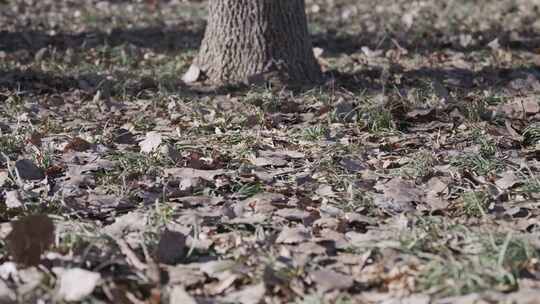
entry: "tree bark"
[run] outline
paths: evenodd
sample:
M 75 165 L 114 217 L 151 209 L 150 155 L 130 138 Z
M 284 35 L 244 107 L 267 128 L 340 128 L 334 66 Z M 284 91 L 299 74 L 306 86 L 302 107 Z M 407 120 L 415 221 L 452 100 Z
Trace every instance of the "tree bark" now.
M 304 0 L 210 0 L 207 26 L 198 55 L 192 64 L 213 83 L 224 84 L 233 84 L 249 82 L 270 75 L 282 82 L 298 84 L 315 83 L 320 82 L 322 78 L 321 70 L 314 56 L 311 42 L 308 31 Z

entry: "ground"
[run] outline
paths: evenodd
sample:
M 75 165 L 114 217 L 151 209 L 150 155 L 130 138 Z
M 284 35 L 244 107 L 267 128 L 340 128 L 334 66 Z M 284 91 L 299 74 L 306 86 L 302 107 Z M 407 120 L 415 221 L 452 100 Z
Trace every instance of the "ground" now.
M 68 301 L 88 303 L 426 303 L 536 303 L 540 293 L 540 179 L 540 105 L 540 11 L 536 0 L 432 1 L 384 0 L 307 0 L 307 9 L 317 57 L 328 79 L 323 86 L 291 90 L 271 85 L 217 88 L 201 83 L 187 85 L 180 80 L 195 54 L 204 30 L 205 1 L 106 1 L 0 0 L 0 285 L 1 303 L 60 303 Z

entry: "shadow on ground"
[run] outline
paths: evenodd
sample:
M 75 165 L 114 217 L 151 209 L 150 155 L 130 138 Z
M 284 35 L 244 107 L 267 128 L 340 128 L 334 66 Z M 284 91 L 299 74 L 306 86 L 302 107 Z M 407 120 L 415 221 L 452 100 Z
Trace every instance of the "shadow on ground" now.
M 157 52 L 162 53 L 178 51 L 197 48 L 202 38 L 203 30 L 202 26 L 194 29 L 181 29 L 189 27 L 186 25 L 179 24 L 176 29 L 154 27 L 127 29 L 116 29 L 108 33 L 98 31 L 92 32 L 85 32 L 77 34 L 67 33 L 61 33 L 53 35 L 38 31 L 28 31 L 12 32 L 0 31 L 0 51 L 9 52 L 13 52 L 21 50 L 26 50 L 30 52 L 36 52 L 43 48 L 50 47 L 60 51 L 68 49 L 88 49 L 106 45 L 112 47 L 127 44 L 131 44 L 137 47 L 151 49 Z
M 20 50 L 35 52 L 45 47 L 50 47 L 60 50 L 84 48 L 83 49 L 93 48 L 105 45 L 113 47 L 125 44 L 132 44 L 138 47 L 151 49 L 157 52 L 170 52 L 198 48 L 204 32 L 204 23 L 195 26 L 191 23 L 185 22 L 185 24 L 178 24 L 173 28 L 153 27 L 126 29 L 115 29 L 108 33 L 97 31 L 84 32 L 76 34 L 70 33 L 59 33 L 53 36 L 43 32 L 30 30 L 17 32 L 0 31 L 0 50 L 7 52 L 12 52 Z M 501 47 L 513 50 L 533 51 L 540 48 L 540 33 L 524 32 L 520 33 L 520 40 L 513 39 L 511 32 L 493 29 L 488 31 L 469 33 L 471 36 L 476 38 L 473 43 L 465 47 L 455 41 L 451 41 L 443 32 L 435 32 L 419 37 L 412 33 L 386 33 L 384 38 L 380 38 L 380 33 L 363 32 L 351 34 L 329 30 L 328 33 L 312 35 L 312 39 L 315 46 L 322 47 L 326 53 L 331 55 L 342 54 L 349 54 L 360 52 L 362 47 L 366 46 L 373 50 L 378 49 L 382 50 L 395 48 L 399 45 L 411 52 L 423 54 L 439 50 L 449 50 L 463 52 L 475 51 L 487 48 L 488 43 L 497 38 Z
M 9 53 L 25 50 L 33 54 L 46 47 L 62 51 L 69 49 L 81 50 L 105 46 L 111 47 L 130 44 L 140 48 L 147 48 L 159 53 L 171 53 L 197 49 L 203 36 L 204 23 L 194 26 L 191 21 L 183 25 L 179 24 L 173 27 L 153 27 L 126 29 L 115 29 L 109 33 L 97 31 L 80 33 L 61 33 L 53 35 L 37 31 L 5 32 L 0 30 L 0 50 Z M 415 54 L 428 55 L 436 51 L 449 50 L 464 52 L 485 49 L 491 38 L 497 37 L 502 48 L 530 51 L 540 48 L 540 34 L 528 32 L 521 33 L 520 40 L 511 39 L 510 32 L 491 30 L 470 34 L 474 37 L 484 37 L 466 48 L 450 42 L 443 32 L 433 33 L 424 37 L 415 37 L 407 33 L 388 33 L 386 39 L 378 40 L 373 38 L 380 34 L 366 32 L 355 34 L 344 34 L 330 31 L 326 34 L 318 34 L 313 36 L 314 45 L 323 47 L 328 58 L 339 54 L 352 54 L 360 51 L 364 45 L 372 49 L 389 50 L 400 46 Z M 400 73 L 406 81 L 401 85 L 414 86 L 416 82 L 426 78 L 434 79 L 453 87 L 470 89 L 474 88 L 493 89 L 499 88 L 516 78 L 531 79 L 540 79 L 540 67 L 508 69 L 486 68 L 480 71 L 473 71 L 462 69 L 434 69 L 422 68 L 415 70 L 404 71 L 403 66 L 395 65 L 389 70 L 390 75 Z M 20 89 L 37 93 L 58 93 L 78 89 L 94 91 L 107 83 L 102 75 L 82 75 L 75 78 L 59 75 L 55 75 L 37 70 L 14 69 L 7 71 L 0 71 L 0 89 Z M 348 74 L 330 71 L 330 75 L 336 78 L 337 86 L 341 86 L 353 91 L 363 91 L 380 93 L 382 89 L 381 70 L 375 68 Z M 202 89 L 183 85 L 178 79 L 174 89 L 183 95 L 222 94 L 230 92 L 232 88 Z M 135 79 L 130 88 L 137 94 L 137 90 L 157 89 L 158 79 Z M 246 88 L 233 88 L 238 94 Z
M 402 66 L 395 66 L 390 70 L 390 74 L 401 74 L 404 81 L 397 85 L 392 83 L 392 89 L 398 89 L 414 87 L 422 87 L 426 81 L 436 81 L 453 90 L 462 90 L 480 89 L 497 91 L 509 86 L 518 91 L 528 92 L 535 91 L 540 92 L 540 66 L 517 68 L 485 68 L 479 71 L 473 71 L 455 68 L 447 69 L 425 68 L 405 71 Z M 149 78 L 135 79 L 129 84 L 123 83 L 123 90 L 115 89 L 115 83 L 104 76 L 96 74 L 84 74 L 76 77 L 60 76 L 34 70 L 16 70 L 0 71 L 0 90 L 14 90 L 37 94 L 52 94 L 80 90 L 93 95 L 97 90 L 101 90 L 103 94 L 113 96 L 128 93 L 135 96 L 145 90 L 154 91 L 159 91 L 158 80 Z M 361 91 L 370 94 L 380 94 L 383 90 L 382 69 L 372 69 L 351 73 L 341 73 L 333 71 L 328 73 L 329 78 L 335 79 L 335 85 L 354 92 Z M 239 94 L 247 91 L 250 87 L 213 87 L 201 85 L 187 85 L 178 80 L 172 89 L 178 96 L 212 96 L 233 93 Z M 307 87 L 296 91 L 304 92 L 313 88 Z M 123 79 L 128 77 L 124 75 L 116 75 Z
M 525 31 L 519 33 L 520 41 L 512 37 L 512 32 L 506 31 L 502 29 L 491 29 L 486 31 L 469 33 L 468 34 L 475 38 L 471 44 L 466 46 L 461 45 L 457 39 L 451 39 L 447 33 L 441 32 L 436 32 L 424 33 L 419 36 L 413 33 L 401 33 L 391 32 L 385 33 L 381 36 L 381 32 L 361 32 L 352 34 L 333 30 L 329 30 L 328 33 L 312 35 L 312 40 L 314 45 L 323 48 L 326 54 L 332 55 L 343 54 L 350 54 L 361 52 L 361 48 L 365 46 L 372 50 L 386 50 L 395 48 L 399 46 L 413 53 L 424 54 L 440 50 L 449 50 L 463 52 L 469 52 L 487 49 L 487 45 L 495 39 L 498 39 L 500 47 L 511 50 L 534 51 L 540 47 L 540 33 Z
M 432 68 L 422 68 L 405 71 L 402 66 L 394 66 L 389 72 L 390 75 L 401 74 L 403 81 L 398 85 L 392 83 L 392 89 L 400 89 L 406 87 L 420 87 L 424 86 L 426 81 L 436 81 L 451 89 L 462 90 L 480 89 L 492 91 L 497 91 L 510 86 L 512 89 L 525 92 L 536 91 L 540 92 L 540 66 L 536 66 L 519 68 L 496 68 L 488 67 L 478 71 L 473 71 L 465 69 L 453 68 L 444 69 Z M 364 70 L 354 73 L 348 73 L 330 72 L 331 76 L 335 78 L 337 85 L 352 91 L 361 91 L 373 94 L 381 93 L 383 89 L 381 78 L 383 73 L 382 69 L 372 69 L 368 70 Z
M 100 90 L 102 96 L 122 96 L 126 94 L 133 96 L 139 96 L 144 91 L 158 91 L 162 89 L 159 79 L 155 79 L 148 77 L 133 77 L 133 75 L 119 72 L 114 72 L 114 77 L 121 80 L 112 80 L 105 75 L 101 75 L 96 73 L 87 73 L 79 75 L 75 77 L 55 74 L 34 69 L 20 70 L 22 69 L 0 70 L 0 91 L 14 91 L 37 95 L 42 94 L 60 94 L 77 90 L 92 95 Z M 223 95 L 231 93 L 240 93 L 249 90 L 248 86 L 238 87 L 214 87 L 202 84 L 191 85 L 187 85 L 180 80 L 181 75 L 178 75 L 178 79 L 172 83 L 167 83 L 168 89 L 174 94 L 182 97 L 207 96 Z

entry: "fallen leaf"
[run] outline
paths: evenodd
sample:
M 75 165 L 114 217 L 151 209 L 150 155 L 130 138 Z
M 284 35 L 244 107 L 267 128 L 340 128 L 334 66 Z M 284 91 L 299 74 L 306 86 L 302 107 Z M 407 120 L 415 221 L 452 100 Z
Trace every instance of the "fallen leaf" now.
M 26 159 L 23 159 L 16 161 L 15 166 L 18 172 L 20 177 L 25 180 L 40 180 L 44 178 L 45 177 L 44 170 L 40 168 L 31 161 L 32 160 Z
M 189 67 L 189 68 L 187 72 L 182 76 L 182 81 L 186 83 L 193 83 L 200 79 L 201 74 L 201 70 L 200 69 L 197 65 L 193 64 Z
M 242 217 L 238 217 L 228 220 L 224 220 L 224 222 L 229 224 L 240 225 L 244 224 L 249 225 L 258 225 L 262 224 L 270 218 L 271 217 L 267 214 L 261 214 L 257 213 L 255 214 L 251 214 L 247 216 Z
M 28 143 L 29 142 L 35 146 L 37 147 L 41 147 L 43 134 L 40 133 L 34 130 L 28 139 Z
M 0 280 L 0 303 L 10 304 L 11 303 L 16 303 L 16 295 L 14 290 L 9 288 L 6 283 L 2 280 Z
M 7 237 L 7 245 L 13 259 L 18 263 L 26 265 L 39 265 L 41 255 L 45 252 L 54 241 L 54 233 L 55 229 L 54 224 L 48 216 L 35 214 L 27 216 L 12 222 L 12 230 Z
M 322 293 L 327 292 L 333 290 L 345 290 L 351 287 L 354 283 L 353 278 L 349 275 L 342 274 L 328 269 L 321 269 L 310 273 L 310 276 L 317 285 L 317 290 Z
M 488 43 L 487 46 L 493 50 L 496 50 L 500 48 L 500 46 L 499 39 L 497 38 L 493 40 Z
M 522 179 L 516 175 L 517 174 L 513 171 L 507 171 L 503 173 L 502 172 L 502 177 L 496 180 L 495 183 L 498 187 L 504 190 L 510 189 L 511 188 L 522 182 Z
M 200 178 L 182 178 L 179 182 L 179 184 L 178 189 L 181 191 L 185 193 L 191 193 L 197 190 L 197 189 L 201 189 L 202 190 L 206 184 L 208 184 L 204 179 Z
M 305 154 L 301 152 L 289 150 L 267 151 L 269 150 L 262 150 L 258 151 L 259 155 L 265 157 L 276 157 L 283 158 L 296 159 L 300 159 L 305 158 Z
M 182 178 L 201 178 L 208 181 L 213 181 L 216 176 L 225 174 L 227 171 L 222 169 L 214 170 L 203 170 L 188 168 L 169 168 L 164 170 L 165 175 Z
M 10 176 L 9 178 L 9 173 L 6 171 L 0 171 L 0 187 L 2 187 L 7 184 L 7 181 L 8 183 Z
M 374 195 L 374 200 L 375 204 L 384 209 L 391 210 L 397 212 L 401 212 L 405 210 L 413 209 L 413 203 L 422 201 L 423 193 L 413 182 L 402 179 L 403 178 L 396 177 L 385 183 L 380 183 L 373 187 L 383 193 L 383 195 Z
M 515 91 L 525 92 L 528 91 L 540 91 L 540 82 L 534 74 L 530 73 L 519 73 L 515 78 L 508 83 L 507 87 Z
M 130 145 L 135 143 L 136 142 L 134 134 L 132 133 L 128 130 L 123 128 L 119 128 L 112 131 L 112 135 L 114 143 Z
M 79 137 L 74 137 L 76 138 L 71 139 L 64 147 L 63 151 L 66 152 L 72 150 L 70 151 L 75 151 L 82 152 L 90 149 L 92 145 L 91 144 L 91 143 Z
M 425 202 L 430 206 L 432 210 L 442 210 L 446 209 L 449 205 L 449 201 L 441 198 L 441 194 L 442 194 L 448 190 L 448 183 L 444 181 L 439 177 L 433 177 L 426 183 L 426 188 L 427 192 L 426 193 Z
M 377 57 L 382 55 L 383 54 L 383 50 L 371 50 L 368 46 L 365 46 L 361 47 L 361 49 L 362 53 L 363 52 L 366 57 L 371 58 Z
M 282 167 L 287 165 L 288 163 L 286 159 L 275 157 L 255 157 L 250 159 L 251 163 L 256 166 L 261 167 L 267 166 Z
M 13 190 L 11 191 L 7 191 L 5 195 L 5 203 L 7 208 L 10 209 L 15 208 L 19 208 L 23 206 L 23 202 L 22 202 L 18 191 L 17 190 Z
M 315 193 L 320 196 L 325 197 L 335 197 L 335 193 L 330 185 L 322 184 L 316 189 Z
M 141 152 L 146 153 L 150 153 L 159 147 L 162 142 L 162 138 L 161 134 L 157 132 L 152 131 L 147 133 L 145 139 L 139 143 L 140 149 L 141 147 Z
M 181 154 L 173 145 L 169 144 L 164 144 L 166 145 L 162 145 L 160 149 L 160 154 L 170 159 L 175 162 L 177 162 L 182 159 L 180 158 L 182 157 Z
M 302 226 L 298 226 L 293 228 L 286 227 L 281 231 L 276 240 L 276 243 L 290 244 L 301 243 L 309 240 L 311 237 L 309 230 Z
M 312 225 L 315 228 L 319 230 L 328 229 L 336 231 L 341 231 L 343 230 L 342 226 L 343 222 L 336 218 L 326 217 L 322 218 L 320 218 L 314 221 Z M 342 217 L 341 215 L 340 218 Z
M 313 50 L 314 55 L 317 59 L 321 57 L 323 55 L 324 51 L 324 49 L 319 47 L 314 47 Z
M 18 291 L 23 292 L 29 290 L 36 290 L 42 284 L 44 280 L 46 275 L 40 268 L 34 266 L 32 267 L 22 268 L 18 270 L 17 274 L 17 278 L 22 282 L 24 282 L 23 285 L 19 286 Z
M 125 234 L 129 232 L 134 231 L 140 232 L 145 230 L 146 225 L 145 214 L 138 212 L 130 212 L 126 214 L 115 218 L 115 222 L 103 228 L 103 232 L 108 235 L 114 238 L 121 237 Z
M 199 264 L 199 269 L 203 272 L 208 276 L 212 278 L 220 279 L 228 276 L 227 272 L 228 272 L 237 264 L 231 260 L 217 260 L 215 261 L 211 261 Z
M 293 250 L 296 252 L 308 254 L 313 255 L 323 255 L 327 253 L 327 248 L 314 242 L 303 242 L 305 243 L 300 243 L 299 245 L 294 247 Z
M 176 285 L 172 287 L 170 294 L 169 304 L 197 304 L 197 302 L 192 296 L 188 294 L 183 286 L 180 285 Z
M 247 210 L 251 210 L 257 213 L 270 213 L 276 209 L 276 204 L 284 204 L 287 202 L 287 198 L 283 194 L 271 192 L 262 192 L 254 195 L 242 201 L 240 204 L 243 208 Z
M 58 282 L 59 288 L 58 293 L 59 297 L 66 301 L 80 301 L 92 293 L 100 280 L 101 276 L 99 273 L 93 272 L 79 268 L 74 268 L 70 269 L 56 269 L 59 274 L 59 278 Z
M 540 106 L 537 97 L 533 96 L 534 97 L 516 97 L 513 101 L 499 105 L 497 109 L 498 111 L 503 113 L 507 118 L 514 119 L 520 119 L 524 118 L 528 115 L 532 115 L 536 114 L 540 112 Z
M 532 114 L 536 114 L 540 112 L 540 106 L 538 98 L 539 97 L 533 96 L 532 97 L 526 98 L 523 101 L 522 99 L 523 110 L 524 110 L 526 114 L 530 115 Z
M 11 278 L 14 278 L 18 276 L 18 271 L 16 263 L 7 261 L 9 262 L 5 262 L 0 265 L 0 276 L 3 280 L 7 280 Z
M 261 302 L 266 292 L 265 284 L 262 281 L 261 283 L 247 286 L 242 289 L 238 291 L 232 292 L 221 298 L 221 303 L 225 302 L 226 303 L 232 303 L 253 304 L 257 304 Z
M 520 288 L 520 290 L 516 292 L 512 293 L 511 293 L 506 296 L 505 303 L 526 304 L 531 304 L 538 303 L 538 301 L 540 297 L 540 292 L 538 288 L 532 289 Z
M 181 232 L 167 230 L 162 232 L 159 241 L 156 256 L 157 254 L 157 260 L 161 263 L 172 265 L 176 264 L 184 259 L 187 253 L 186 244 L 186 238 Z
M 240 277 L 240 275 L 236 273 L 230 272 L 232 271 L 226 271 L 228 272 L 224 272 L 220 277 L 220 281 L 215 284 L 211 285 L 209 289 L 209 293 L 213 295 L 221 294 L 223 293 L 233 285 Z
M 127 198 L 116 195 L 101 195 L 90 193 L 86 199 L 87 205 L 97 208 L 104 209 L 115 209 L 126 208 L 132 206 L 132 204 Z
M 430 296 L 422 294 L 415 294 L 400 299 L 399 302 L 401 304 L 428 304 L 433 303 L 430 297 Z M 456 302 L 455 304 L 460 304 Z
M 343 122 L 351 122 L 355 120 L 356 118 L 356 114 L 354 110 L 354 104 L 350 101 L 348 101 L 341 97 L 335 105 L 334 114 L 338 121 Z
M 304 210 L 302 210 L 294 208 L 283 208 L 285 209 L 280 209 L 273 213 L 276 215 L 284 218 L 291 221 L 301 221 L 309 217 L 310 213 Z
M 195 285 L 202 284 L 207 278 L 203 272 L 198 268 L 198 265 L 183 265 L 178 265 L 172 266 L 166 265 L 162 265 L 161 268 L 167 272 L 169 281 L 167 282 L 172 285 L 179 284 L 183 286 L 189 287 Z
M 340 165 L 344 168 L 351 173 L 355 173 L 360 171 L 365 170 L 368 168 L 360 159 L 351 158 L 349 157 L 345 157 L 340 161 Z
M 406 115 L 408 121 L 415 122 L 415 123 L 422 122 L 432 122 L 435 118 L 436 110 L 433 108 L 416 108 L 418 109 L 413 109 L 407 112 Z

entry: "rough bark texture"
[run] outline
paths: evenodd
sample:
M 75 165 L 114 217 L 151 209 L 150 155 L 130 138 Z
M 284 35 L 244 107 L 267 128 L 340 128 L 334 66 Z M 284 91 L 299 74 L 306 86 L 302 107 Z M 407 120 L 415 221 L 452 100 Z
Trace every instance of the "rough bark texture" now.
M 321 81 L 321 70 L 313 54 L 312 46 L 308 31 L 304 0 L 210 0 L 209 5 L 209 14 L 207 27 L 198 55 L 194 63 L 212 82 L 230 84 L 249 81 L 269 74 L 289 83 L 312 83 Z

